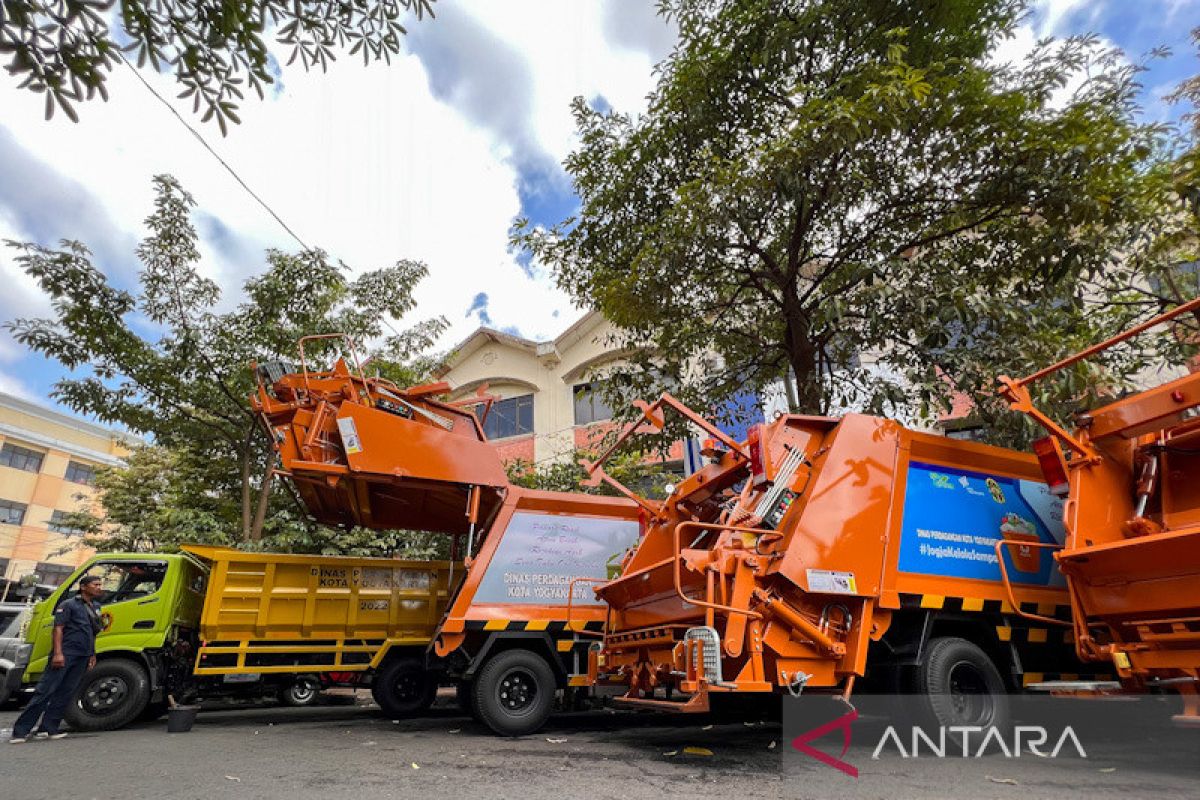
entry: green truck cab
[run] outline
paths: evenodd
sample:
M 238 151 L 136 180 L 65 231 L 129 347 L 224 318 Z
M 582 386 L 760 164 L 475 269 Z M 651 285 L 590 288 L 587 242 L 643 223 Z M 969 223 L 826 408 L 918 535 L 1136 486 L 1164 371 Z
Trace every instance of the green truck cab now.
M 94 575 L 102 580 L 103 592 L 99 599 L 104 629 L 96 639 L 97 665 L 84 676 L 78 701 L 67 708 L 66 720 L 77 730 L 102 730 L 118 728 L 147 713 L 160 713 L 165 709 L 168 694 L 184 688 L 194 654 L 195 640 L 203 605 L 208 569 L 200 560 L 186 554 L 107 554 L 95 556 L 72 575 L 55 593 L 37 605 L 28 624 L 26 640 L 30 646 L 22 680 L 26 686 L 35 684 L 47 667 L 51 654 L 55 610 L 77 592 L 81 578 Z

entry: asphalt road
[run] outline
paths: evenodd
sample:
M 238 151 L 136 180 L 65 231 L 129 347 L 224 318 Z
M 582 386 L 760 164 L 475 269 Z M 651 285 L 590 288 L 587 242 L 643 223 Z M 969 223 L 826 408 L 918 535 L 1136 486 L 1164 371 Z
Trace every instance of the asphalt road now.
M 1007 800 L 1197 797 L 1196 773 L 1163 770 L 1113 751 L 1086 759 L 870 759 L 870 747 L 854 746 L 844 758 L 860 768 L 858 779 L 794 754 L 784 760 L 780 723 L 596 711 L 556 717 L 542 733 L 517 739 L 498 739 L 442 700 L 426 718 L 393 722 L 364 700 L 345 702 L 311 709 L 265 707 L 205 710 L 190 733 L 166 735 L 164 722 L 141 724 L 119 732 L 73 735 L 62 741 L 32 741 L 23 745 L 0 744 L 0 797 L 6 800 L 146 798 L 356 798 L 418 798 L 422 800 L 613 798 L 719 797 L 729 800 L 768 798 L 1000 798 Z M 10 728 L 16 712 L 2 712 L 0 729 Z

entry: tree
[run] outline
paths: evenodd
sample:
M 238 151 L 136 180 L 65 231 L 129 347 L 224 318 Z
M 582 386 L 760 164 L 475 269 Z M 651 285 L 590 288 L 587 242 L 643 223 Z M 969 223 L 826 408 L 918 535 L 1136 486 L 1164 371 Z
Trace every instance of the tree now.
M 442 318 L 428 319 L 396 333 L 387 318 L 400 319 L 414 308 L 413 289 L 427 271 L 425 264 L 407 260 L 351 278 L 319 249 L 292 254 L 269 249 L 266 270 L 244 282 L 244 300 L 222 313 L 222 290 L 201 272 L 196 231 L 188 217 L 194 201 L 172 177 L 155 178 L 156 206 L 147 223 L 151 234 L 137 248 L 143 267 L 136 292 L 118 288 L 93 264 L 85 245 L 65 240 L 58 249 L 10 242 L 20 253 L 16 263 L 37 282 L 53 303 L 52 317 L 13 320 L 5 324 L 19 342 L 71 370 L 54 388 L 53 397 L 76 411 L 151 437 L 159 449 L 138 455 L 128 472 L 112 476 L 121 501 L 137 504 L 143 491 L 168 499 L 163 512 L 194 515 L 169 520 L 169 529 L 197 530 L 209 525 L 223 539 L 259 540 L 263 534 L 285 544 L 324 548 L 335 533 L 310 528 L 283 486 L 269 481 L 276 458 L 247 401 L 255 385 L 250 362 L 293 361 L 300 336 L 342 332 L 363 347 L 371 370 L 402 384 L 417 383 L 432 362 L 418 355 L 427 351 L 446 325 Z M 339 352 L 337 340 L 319 340 L 306 348 L 309 366 L 328 364 Z M 128 534 L 141 541 L 161 519 L 139 517 L 133 509 Z M 142 488 L 143 473 L 157 467 L 171 474 Z
M 579 449 L 567 460 L 538 463 L 516 458 L 505 465 L 510 483 L 527 488 L 549 491 L 598 494 L 612 496 L 618 493 L 605 483 L 595 487 L 585 487 L 580 483 L 590 477 L 580 464 L 580 459 L 595 460 L 599 454 L 589 450 Z M 632 445 L 614 455 L 604 467 L 608 475 L 643 496 L 660 499 L 666 496 L 665 486 L 678 481 L 679 476 L 665 469 L 659 454 L 643 449 L 631 449 Z
M 115 16 L 119 28 L 110 28 L 111 0 L 7 0 L 0 9 L 0 56 L 8 56 L 7 71 L 20 80 L 20 87 L 45 93 L 47 119 L 57 107 L 77 122 L 73 103 L 98 96 L 107 100 L 106 74 L 128 53 L 135 53 L 138 67 L 150 62 L 158 72 L 169 64 L 183 90 L 180 97 L 193 99 L 195 112 L 204 109 L 204 120 L 215 117 L 224 134 L 228 120 L 237 123 L 237 100 L 243 99 L 243 83 L 263 98 L 263 86 L 274 82 L 264 36 L 270 33 L 290 51 L 289 64 L 298 58 L 306 69 L 317 64 L 323 71 L 335 57 L 334 47 L 349 48 L 350 55 L 361 53 L 365 63 L 398 55 L 405 30 L 401 20 L 411 11 L 418 19 L 432 12 L 433 0 L 354 0 L 332 3 L 309 0 L 246 0 L 242 3 L 175 0 L 122 2 Z
M 726 0 L 666 0 L 661 9 L 679 21 L 680 43 L 662 64 L 647 112 L 637 118 L 591 107 L 579 97 L 573 107 L 580 143 L 565 163 L 582 203 L 577 215 L 547 230 L 519 220 L 513 242 L 553 268 L 560 286 L 581 303 L 598 308 L 623 332 L 621 345 L 646 345 L 639 358 L 684 381 L 683 400 L 707 402 L 793 377 L 793 410 L 818 414 L 849 407 L 878 413 L 934 415 L 958 392 L 970 392 L 986 411 L 996 374 L 1037 367 L 1160 305 L 1127 289 L 1142 282 L 1122 258 L 1151 239 L 1161 204 L 1165 126 L 1136 122 L 1137 67 L 1129 65 L 1089 36 L 1042 42 L 1020 63 L 999 63 L 993 56 L 1025 9 L 1022 0 Z M 1078 367 L 1060 401 L 1073 402 L 1100 386 L 1112 387 L 1154 355 L 1126 350 L 1094 368 Z

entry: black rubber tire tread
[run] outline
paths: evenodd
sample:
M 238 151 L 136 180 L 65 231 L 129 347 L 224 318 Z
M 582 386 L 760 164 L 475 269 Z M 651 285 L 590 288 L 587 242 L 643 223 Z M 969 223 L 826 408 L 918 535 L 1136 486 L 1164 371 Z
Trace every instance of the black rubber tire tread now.
M 433 673 L 428 671 L 421 660 L 417 658 L 397 658 L 386 663 L 378 672 L 371 684 L 372 695 L 377 704 L 393 719 L 397 719 L 414 716 L 428 710 L 436 698 L 437 684 Z M 412 697 L 399 697 L 394 690 L 397 682 L 404 673 L 415 673 L 424 683 L 420 688 L 419 694 Z
M 491 657 L 475 675 L 472 692 L 477 719 L 498 735 L 512 737 L 531 734 L 543 727 L 552 712 L 557 688 L 555 677 L 551 667 L 541 655 L 525 649 L 513 649 L 501 652 Z M 533 677 L 537 692 L 534 704 L 518 716 L 503 708 L 499 694 L 500 684 L 505 675 L 516 669 L 521 669 Z
M 993 705 L 989 719 L 982 722 L 982 726 L 993 726 L 1006 731 L 1010 714 L 1007 688 L 1001 674 L 987 653 L 974 643 L 960 637 L 943 637 L 929 640 L 920 662 L 911 674 L 912 688 L 920 698 L 929 723 L 947 727 L 966 724 L 981 724 L 974 721 L 965 721 L 956 715 L 951 705 L 951 674 L 956 665 L 967 664 L 974 668 L 985 684 Z
M 85 673 L 75 700 L 66 707 L 65 719 L 74 731 L 105 731 L 119 729 L 140 717 L 147 707 L 151 692 L 147 673 L 141 665 L 124 658 L 110 658 L 98 662 L 95 667 Z M 85 711 L 79 700 L 90 685 L 98 680 L 110 676 L 120 677 L 128 685 L 128 693 L 124 702 L 109 714 L 97 715 Z

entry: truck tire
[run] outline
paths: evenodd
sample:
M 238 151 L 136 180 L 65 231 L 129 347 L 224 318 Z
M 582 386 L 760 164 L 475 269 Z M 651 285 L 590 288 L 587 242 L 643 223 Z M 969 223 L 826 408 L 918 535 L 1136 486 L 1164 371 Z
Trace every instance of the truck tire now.
M 75 731 L 101 731 L 118 729 L 138 718 L 146 708 L 151 692 L 147 673 L 140 665 L 123 658 L 100 660 L 96 666 L 85 674 L 75 701 L 68 706 L 65 715 L 66 720 Z
M 413 716 L 427 710 L 436 698 L 437 682 L 419 658 L 399 658 L 385 664 L 377 674 L 371 684 L 372 696 L 386 714 L 395 719 Z
M 1009 703 L 1005 683 L 994 663 L 982 649 L 968 640 L 956 637 L 943 637 L 929 640 L 922 658 L 912 674 L 912 688 L 918 696 L 923 711 L 933 724 L 946 727 L 969 726 L 1006 728 L 1009 720 Z
M 303 675 L 297 677 L 281 687 L 279 693 L 279 700 L 281 704 L 293 707 L 306 707 L 315 705 L 319 702 L 321 690 L 320 682 L 313 675 Z
M 501 652 L 489 659 L 477 673 L 473 682 L 474 703 L 477 719 L 501 736 L 520 736 L 535 732 L 545 724 L 552 710 L 557 687 L 553 671 L 542 656 L 525 649 L 513 649 Z

